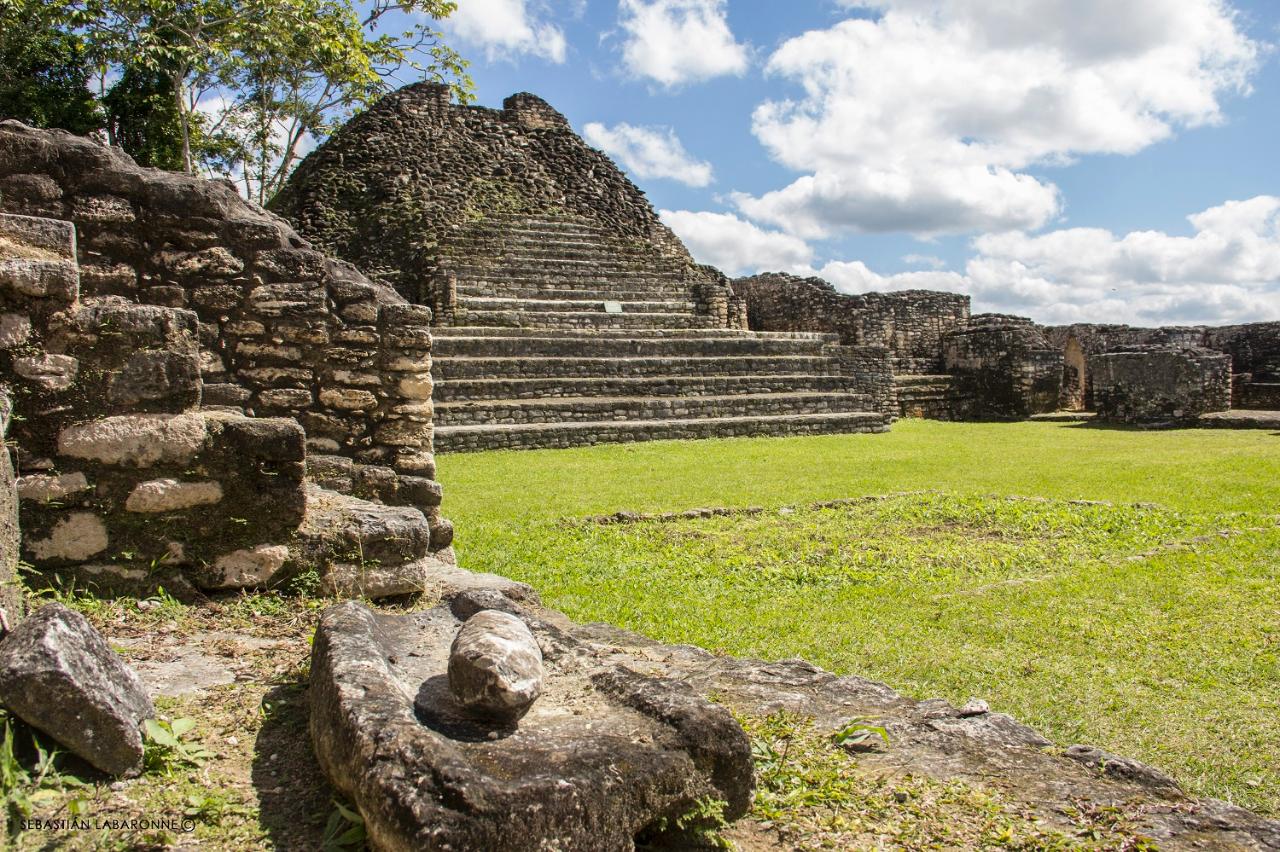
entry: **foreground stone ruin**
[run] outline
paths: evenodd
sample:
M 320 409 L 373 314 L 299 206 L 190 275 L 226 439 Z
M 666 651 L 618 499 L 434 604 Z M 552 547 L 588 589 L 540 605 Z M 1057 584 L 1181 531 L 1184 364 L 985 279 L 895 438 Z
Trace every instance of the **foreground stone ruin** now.
M 637 838 L 657 841 L 702 800 L 722 800 L 727 819 L 740 818 L 749 808 L 753 783 L 750 748 L 745 734 L 725 708 L 711 703 L 677 681 L 640 676 L 624 667 L 595 659 L 589 646 L 493 591 L 463 594 L 428 612 L 404 616 L 376 614 L 353 602 L 326 611 L 317 632 L 312 661 L 311 734 L 321 764 L 336 786 L 360 806 L 373 842 L 382 849 L 630 849 Z M 535 634 L 547 669 L 541 696 L 517 723 L 476 716 L 449 689 L 450 646 L 462 626 L 477 618 L 516 612 Z
M 284 223 L 245 202 L 227 185 L 137 167 L 122 153 L 60 131 L 39 131 L 11 121 L 0 123 L 0 311 L 0 375 L 14 401 L 8 437 L 16 448 L 23 556 L 49 580 L 109 594 L 150 594 L 160 585 L 172 594 L 278 586 L 298 578 L 334 593 L 384 596 L 422 590 L 436 570 L 453 562 L 451 525 L 441 514 L 432 451 L 429 309 L 407 304 L 395 292 L 309 248 Z

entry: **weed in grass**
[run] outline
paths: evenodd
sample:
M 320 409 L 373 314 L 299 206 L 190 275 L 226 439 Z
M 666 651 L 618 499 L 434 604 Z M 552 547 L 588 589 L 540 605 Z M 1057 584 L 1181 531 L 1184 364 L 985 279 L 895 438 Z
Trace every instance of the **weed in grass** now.
M 170 776 L 180 769 L 200 766 L 212 755 L 198 743 L 192 742 L 187 736 L 196 726 L 195 720 L 190 718 L 179 718 L 171 722 L 155 719 L 145 720 L 143 724 L 144 736 L 144 763 L 147 771 Z
M 363 817 L 353 808 L 335 799 L 333 803 L 334 808 L 326 824 L 323 840 L 323 849 L 327 852 L 351 852 L 365 848 L 367 836 Z

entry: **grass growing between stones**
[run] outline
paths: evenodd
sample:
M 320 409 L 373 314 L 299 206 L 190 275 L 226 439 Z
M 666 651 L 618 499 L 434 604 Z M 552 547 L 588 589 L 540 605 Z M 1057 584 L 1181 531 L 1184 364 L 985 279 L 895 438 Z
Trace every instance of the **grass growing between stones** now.
M 490 453 L 442 458 L 441 473 L 464 567 L 493 571 L 532 583 L 548 603 L 581 620 L 602 620 L 667 640 L 768 659 L 800 656 L 830 669 L 879 679 L 914 697 L 985 698 L 1064 745 L 1083 741 L 1156 764 L 1197 794 L 1221 797 L 1272 815 L 1280 806 L 1280 440 L 1261 432 L 1136 432 L 1042 424 L 953 424 L 905 422 L 889 435 L 656 444 L 528 453 Z M 563 520 L 624 510 L 655 512 L 752 504 L 767 509 L 759 514 L 607 526 Z M 819 510 L 802 507 L 812 501 L 917 490 L 929 491 Z M 1079 499 L 1114 501 L 1114 505 L 1073 505 Z

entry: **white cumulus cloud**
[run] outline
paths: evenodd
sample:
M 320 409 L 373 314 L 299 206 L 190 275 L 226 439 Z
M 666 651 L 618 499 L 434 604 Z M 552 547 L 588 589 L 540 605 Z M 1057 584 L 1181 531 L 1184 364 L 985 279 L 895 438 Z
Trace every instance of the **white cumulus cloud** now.
M 1123 322 L 1142 325 L 1244 322 L 1280 319 L 1280 197 L 1260 196 L 1245 200 L 1228 202 L 1187 218 L 1195 231 L 1190 237 L 1154 231 L 1137 231 L 1119 236 L 1105 229 L 1069 228 L 1032 236 L 1021 231 L 984 235 L 974 241 L 975 254 L 963 272 L 925 271 L 880 276 L 860 262 L 830 262 L 818 272 L 846 293 L 924 288 L 973 294 L 976 310 L 1026 314 L 1042 322 Z
M 447 25 L 461 40 L 481 48 L 488 60 L 508 59 L 523 54 L 537 56 L 558 64 L 565 62 L 567 51 L 567 42 L 562 29 L 542 18 L 544 10 L 540 3 L 523 0 L 464 0 L 447 20 Z
M 787 40 L 768 60 L 767 72 L 799 84 L 798 99 L 765 101 L 753 113 L 754 134 L 777 161 L 804 174 L 786 187 L 757 196 L 735 195 L 739 209 L 753 219 L 811 239 L 843 232 L 910 232 L 918 235 L 1036 229 L 1050 223 L 1062 210 L 1058 187 L 1029 171 L 1038 166 L 1061 165 L 1088 153 L 1132 154 L 1183 129 L 1222 121 L 1221 100 L 1229 93 L 1246 91 L 1261 48 L 1239 30 L 1235 15 L 1222 0 L 1022 0 L 1013 4 L 986 0 L 865 0 L 844 5 L 877 8 L 877 19 L 852 19 Z
M 805 271 L 813 259 L 813 251 L 802 239 L 776 231 L 767 231 L 730 213 L 661 210 L 660 217 L 684 242 L 698 261 L 715 266 L 731 276 L 762 270 L 789 271 Z
M 619 26 L 625 34 L 623 46 L 623 66 L 631 75 L 671 87 L 725 75 L 742 75 L 747 69 L 750 60 L 747 47 L 736 40 L 728 24 L 726 0 L 619 0 Z
M 584 137 L 591 144 L 618 160 L 628 172 L 642 179 L 669 178 L 693 187 L 705 187 L 713 181 L 713 171 L 710 163 L 693 158 L 685 149 L 673 129 L 668 127 L 644 127 L 621 123 L 611 127 L 593 121 L 584 126 Z

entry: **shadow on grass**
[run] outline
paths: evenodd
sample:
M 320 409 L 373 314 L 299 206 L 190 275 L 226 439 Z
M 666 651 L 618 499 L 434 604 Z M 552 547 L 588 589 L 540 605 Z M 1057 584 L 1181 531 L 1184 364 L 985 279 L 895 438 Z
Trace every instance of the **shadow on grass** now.
M 323 775 L 314 754 L 308 729 L 309 716 L 308 689 L 306 682 L 297 681 L 282 684 L 271 689 L 262 700 L 264 720 L 256 742 L 251 777 L 260 802 L 260 823 L 277 849 L 323 849 L 325 824 L 334 808 L 335 793 Z

